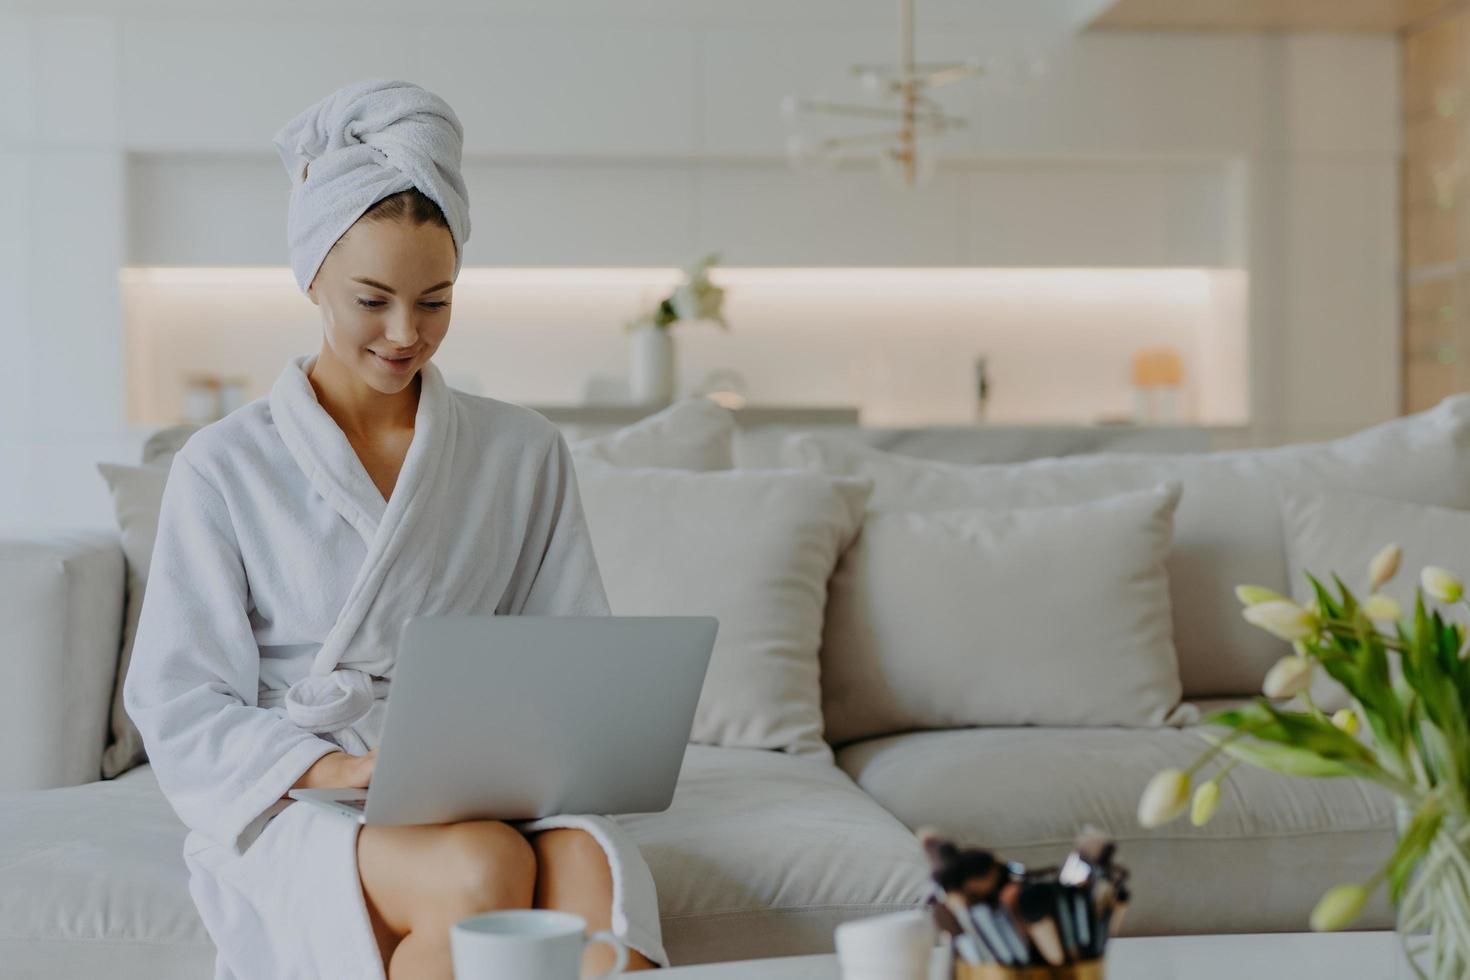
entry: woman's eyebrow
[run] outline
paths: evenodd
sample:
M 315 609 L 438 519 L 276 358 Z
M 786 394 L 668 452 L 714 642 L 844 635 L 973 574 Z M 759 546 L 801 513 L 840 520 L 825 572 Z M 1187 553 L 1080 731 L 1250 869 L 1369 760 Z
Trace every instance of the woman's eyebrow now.
M 388 293 L 396 295 L 396 291 L 392 288 L 369 278 L 363 277 L 353 277 L 353 280 L 373 287 L 379 289 Z M 421 296 L 444 288 L 453 285 L 453 281 L 444 281 L 422 291 Z

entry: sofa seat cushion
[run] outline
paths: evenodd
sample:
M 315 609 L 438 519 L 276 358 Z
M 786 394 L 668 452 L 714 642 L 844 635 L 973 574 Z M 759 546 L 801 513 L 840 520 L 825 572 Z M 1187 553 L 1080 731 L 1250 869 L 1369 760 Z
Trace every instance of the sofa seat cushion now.
M 1139 795 L 1158 769 L 1187 766 L 1205 746 L 1197 729 L 974 728 L 895 735 L 855 743 L 838 752 L 839 765 L 880 803 L 912 829 L 928 825 L 967 844 L 991 848 L 1008 858 L 1039 866 L 1061 863 L 1082 824 L 1090 823 L 1115 836 L 1120 860 L 1132 872 L 1133 896 L 1123 932 L 1136 935 L 1305 931 L 1311 910 L 1327 887 L 1367 879 L 1388 857 L 1394 845 L 1392 797 L 1376 787 L 1349 780 L 1292 778 L 1240 765 L 1224 780 L 1219 810 L 1207 826 L 1195 829 L 1186 817 L 1152 831 L 1141 829 L 1136 818 Z M 1393 928 L 1393 918 L 1381 888 L 1359 925 L 1364 928 Z
M 188 873 L 180 855 L 186 831 L 159 790 L 150 765 L 134 769 L 115 780 L 65 788 L 0 795 L 0 961 L 5 977 L 107 976 L 113 980 L 206 977 L 213 973 L 214 948 L 188 894 Z
M 670 810 L 620 818 L 643 851 L 656 880 L 666 948 L 676 964 L 831 951 L 835 925 L 848 919 L 911 906 L 923 900 L 926 863 L 914 836 L 833 765 L 773 751 L 690 745 Z M 185 830 L 160 792 L 151 765 L 144 764 L 116 779 L 70 788 L 0 795 L 0 961 L 4 977 L 107 976 L 113 980 L 212 976 L 214 949 L 193 906 L 181 853 Z
M 690 745 L 671 808 L 665 811 L 619 818 L 648 860 L 658 889 L 665 948 L 676 965 L 731 959 L 831 952 L 834 927 L 842 921 L 914 906 L 924 900 L 928 865 L 915 837 L 832 764 L 767 750 Z

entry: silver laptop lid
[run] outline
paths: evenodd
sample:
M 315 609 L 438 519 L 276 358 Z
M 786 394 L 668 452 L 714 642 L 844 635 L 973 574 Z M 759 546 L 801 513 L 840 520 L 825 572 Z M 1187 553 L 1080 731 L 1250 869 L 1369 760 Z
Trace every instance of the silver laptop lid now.
M 711 616 L 644 617 L 430 616 L 408 619 L 402 630 L 365 817 L 368 825 L 452 822 L 468 819 L 525 819 L 561 813 L 628 813 L 666 810 L 672 799 L 718 625 Z

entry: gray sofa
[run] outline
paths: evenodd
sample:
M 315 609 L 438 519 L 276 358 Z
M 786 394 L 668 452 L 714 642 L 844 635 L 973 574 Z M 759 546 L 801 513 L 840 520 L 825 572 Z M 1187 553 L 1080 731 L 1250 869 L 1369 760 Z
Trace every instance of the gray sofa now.
M 1139 791 L 1156 769 L 1189 763 L 1202 743 L 1190 729 L 979 728 L 889 735 L 838 747 L 836 766 L 771 751 L 690 745 L 671 809 L 625 819 L 647 857 L 657 884 L 666 946 L 675 964 L 829 951 L 836 923 L 914 905 L 923 900 L 926 866 L 911 830 L 924 824 L 1030 864 L 1058 861 L 1084 820 L 1113 832 L 1137 884 L 1125 931 L 1134 935 L 1298 931 L 1326 887 L 1371 875 L 1392 847 L 1392 803 L 1373 788 L 1342 780 L 1289 780 L 1243 767 L 1232 776 L 1220 814 L 1203 829 L 1182 820 L 1153 833 L 1139 829 L 1135 815 Z M 0 658 L 7 681 L 0 692 L 0 976 L 13 977 L 201 978 L 212 974 L 213 948 L 193 909 L 180 852 L 184 831 L 145 764 L 109 781 L 98 779 L 123 624 L 125 563 L 116 532 L 81 531 L 0 541 Z M 1359 928 L 1391 928 L 1392 916 L 1380 894 Z M 766 452 L 754 440 L 736 457 L 749 466 Z

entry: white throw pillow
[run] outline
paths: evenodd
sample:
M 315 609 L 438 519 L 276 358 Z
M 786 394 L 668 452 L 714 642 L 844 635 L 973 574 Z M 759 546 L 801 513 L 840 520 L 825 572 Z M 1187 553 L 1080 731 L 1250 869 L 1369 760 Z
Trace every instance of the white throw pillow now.
M 1242 620 L 1233 590 L 1238 583 L 1254 583 L 1284 592 L 1288 590 L 1286 556 L 1277 496 L 1280 489 L 1351 489 L 1413 502 L 1470 509 L 1470 395 L 1457 395 L 1424 413 L 1393 420 L 1333 442 L 1265 449 L 1178 455 L 1113 454 L 1006 464 L 968 466 L 910 459 L 819 434 L 794 435 L 781 448 L 788 465 L 806 465 L 829 473 L 873 476 L 876 484 L 870 507 L 875 510 L 910 510 L 967 507 L 1012 508 L 1079 502 L 1173 480 L 1184 485 L 1168 564 L 1176 643 L 1185 698 L 1257 693 L 1264 675 L 1281 651 L 1277 640 Z
M 126 601 L 123 638 L 110 715 L 111 739 L 102 756 L 102 776 L 111 779 L 146 760 L 142 737 L 123 708 L 123 682 L 130 663 L 132 648 L 140 616 L 150 561 L 157 530 L 163 492 L 172 460 L 171 455 L 163 465 L 133 465 L 102 463 L 96 464 L 112 495 L 126 566 Z
M 733 450 L 736 427 L 733 412 L 705 397 L 692 397 L 677 401 L 659 412 L 614 432 L 576 441 L 570 447 L 575 460 L 590 459 L 621 466 L 644 466 L 703 471 L 732 469 L 734 465 Z
M 691 742 L 782 751 L 832 761 L 832 753 L 823 738 L 818 658 L 828 581 L 836 561 L 858 530 L 873 483 L 866 479 L 836 478 L 805 470 L 732 470 L 700 473 L 663 469 L 588 465 L 579 472 L 579 489 L 612 613 L 620 615 L 713 615 L 720 621 L 714 652 L 694 720 Z
M 1384 545 L 1399 544 L 1403 554 L 1400 572 L 1378 591 L 1399 601 L 1406 616 L 1411 616 L 1420 572 L 1425 565 L 1442 566 L 1462 576 L 1470 576 L 1470 512 L 1342 491 L 1318 492 L 1289 491 L 1281 495 L 1281 513 L 1286 536 L 1292 595 L 1305 603 L 1315 596 L 1304 573 L 1311 572 L 1334 596 L 1338 594 L 1331 577 L 1336 574 L 1360 600 L 1369 593 L 1369 563 Z M 1311 692 L 1314 700 L 1326 710 L 1335 710 L 1350 703 L 1346 691 L 1323 672 L 1317 673 Z M 1465 607 L 1437 605 L 1450 621 L 1467 622 Z M 1278 642 L 1281 656 L 1291 652 L 1288 644 Z
M 1174 648 L 1165 564 L 1180 487 L 1169 485 L 1080 504 L 1013 510 L 959 509 L 869 513 L 855 541 L 840 560 L 831 583 L 821 655 L 823 706 L 828 741 L 834 745 L 894 732 L 976 726 L 1153 726 L 1196 719 L 1191 709 L 1180 707 L 1181 688 Z

